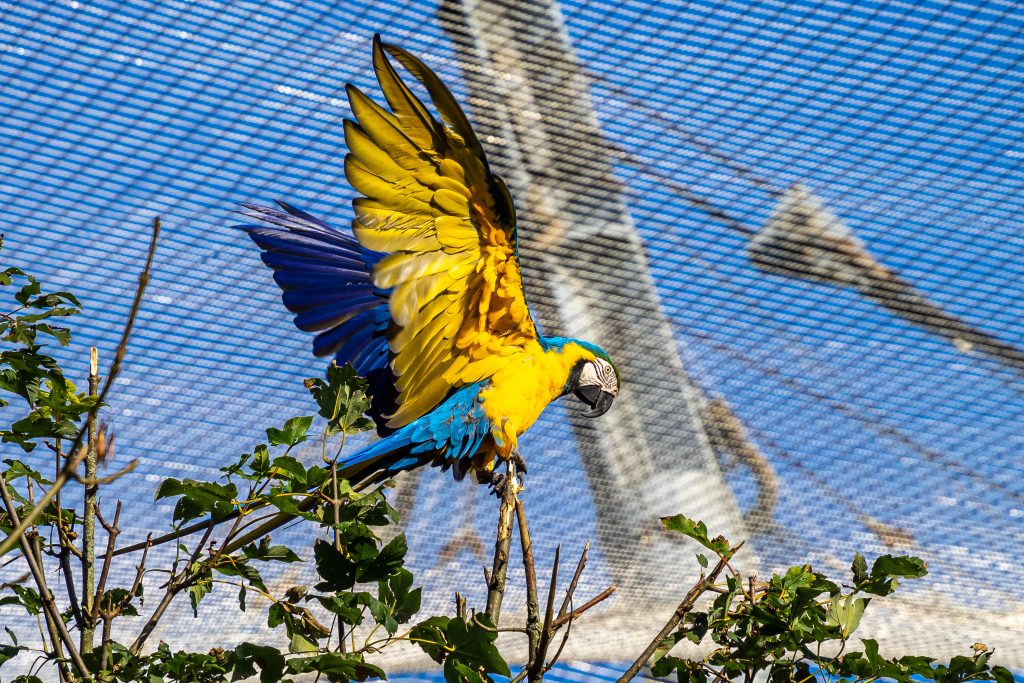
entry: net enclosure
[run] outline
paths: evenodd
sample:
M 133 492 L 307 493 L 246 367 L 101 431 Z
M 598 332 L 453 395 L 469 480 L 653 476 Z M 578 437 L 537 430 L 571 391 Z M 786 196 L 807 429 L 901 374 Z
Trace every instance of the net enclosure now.
M 978 640 L 995 647 L 1000 664 L 1024 668 L 1024 428 L 1024 242 L 1020 218 L 1024 193 L 1024 15 L 1012 0 L 925 1 L 756 0 L 752 1 L 524 0 L 289 2 L 27 1 L 0 3 L 0 205 L 7 260 L 79 295 L 88 310 L 64 359 L 71 375 L 86 376 L 88 344 L 110 358 L 146 252 L 148 222 L 161 214 L 165 226 L 149 296 L 109 410 L 121 451 L 141 459 L 139 469 L 105 493 L 138 503 L 123 538 L 137 541 L 169 519 L 170 504 L 152 503 L 154 483 L 167 476 L 210 477 L 282 419 L 311 411 L 301 379 L 324 372 L 307 335 L 295 330 L 256 248 L 236 229 L 238 205 L 283 199 L 340 227 L 350 222 L 353 191 L 343 179 L 345 82 L 375 94 L 369 43 L 374 32 L 420 56 L 452 87 L 518 204 L 522 266 L 529 299 L 543 332 L 593 339 L 616 359 L 624 387 L 611 412 L 599 421 L 580 420 L 568 402 L 552 405 L 521 443 L 531 469 L 525 492 L 540 567 L 549 567 L 556 543 L 568 552 L 594 542 L 580 596 L 615 585 L 618 593 L 580 623 L 565 655 L 575 660 L 626 661 L 642 649 L 697 574 L 692 547 L 659 531 L 658 516 L 683 512 L 747 546 L 738 563 L 761 574 L 805 561 L 830 574 L 845 575 L 854 554 L 913 553 L 929 562 L 930 575 L 876 606 L 860 628 L 886 649 L 950 657 Z M 429 468 L 401 475 L 391 499 L 405 513 L 412 571 L 426 588 L 424 614 L 447 612 L 455 589 L 480 604 L 497 508 L 485 489 Z M 214 596 L 196 620 L 185 600 L 162 626 L 160 638 L 180 645 L 276 638 L 258 614 L 238 614 L 233 595 Z M 521 584 L 511 582 L 505 609 L 525 604 Z M 308 569 L 277 578 L 295 583 Z

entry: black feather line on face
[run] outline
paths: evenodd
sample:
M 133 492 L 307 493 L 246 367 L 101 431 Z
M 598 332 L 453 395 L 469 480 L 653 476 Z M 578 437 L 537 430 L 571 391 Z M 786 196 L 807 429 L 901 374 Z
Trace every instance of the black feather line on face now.
M 561 396 L 574 392 L 578 386 L 580 377 L 585 366 L 590 361 L 583 360 L 579 360 L 573 367 L 569 375 L 566 383 L 563 389 Z

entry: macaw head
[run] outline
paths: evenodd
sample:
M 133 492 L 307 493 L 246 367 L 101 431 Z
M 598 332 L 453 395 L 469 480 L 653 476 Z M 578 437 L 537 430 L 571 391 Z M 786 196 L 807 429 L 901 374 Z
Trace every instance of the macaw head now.
M 604 350 L 593 344 L 576 340 L 574 342 L 590 353 L 575 363 L 571 370 L 563 394 L 572 393 L 583 402 L 590 406 L 591 410 L 580 414 L 585 417 L 595 418 L 605 414 L 609 409 L 619 390 L 620 382 L 616 366 Z

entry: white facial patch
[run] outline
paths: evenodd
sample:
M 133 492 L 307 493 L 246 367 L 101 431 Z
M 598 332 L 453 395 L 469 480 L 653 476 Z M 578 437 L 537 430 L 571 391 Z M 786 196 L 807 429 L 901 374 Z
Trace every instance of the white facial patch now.
M 617 397 L 618 389 L 618 381 L 616 373 L 612 365 L 607 361 L 601 358 L 595 358 L 593 361 L 589 362 L 584 366 L 580 375 L 579 385 L 595 385 L 605 392 Z

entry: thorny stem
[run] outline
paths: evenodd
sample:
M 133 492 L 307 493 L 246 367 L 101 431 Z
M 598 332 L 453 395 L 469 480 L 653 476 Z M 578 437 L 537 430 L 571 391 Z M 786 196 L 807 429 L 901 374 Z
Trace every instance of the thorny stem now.
M 675 629 L 682 620 L 693 608 L 698 600 L 709 588 L 713 584 L 717 577 L 728 565 L 727 558 L 721 555 L 719 560 L 709 574 L 703 576 L 688 592 L 671 616 L 666 624 L 648 645 L 642 653 L 616 681 L 616 683 L 626 683 L 634 678 L 654 653 L 659 644 Z M 729 557 L 733 556 L 743 547 L 744 541 L 730 550 Z
M 149 281 L 161 225 L 159 216 L 153 222 L 150 244 L 143 270 L 139 277 L 138 285 L 125 327 L 105 382 L 86 418 L 86 423 L 79 431 L 69 451 L 67 460 L 61 471 L 45 494 L 21 520 L 0 544 L 0 557 L 17 543 L 26 530 L 48 505 L 68 480 L 73 477 L 80 461 L 78 454 L 90 420 L 94 419 L 120 371 L 122 361 L 126 353 L 129 339 L 141 306 L 144 293 Z

